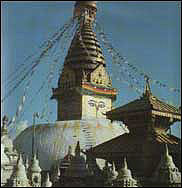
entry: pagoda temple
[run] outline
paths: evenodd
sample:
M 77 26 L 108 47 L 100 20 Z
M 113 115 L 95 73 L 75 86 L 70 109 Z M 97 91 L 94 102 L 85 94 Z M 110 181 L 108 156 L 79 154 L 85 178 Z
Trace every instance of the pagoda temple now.
M 135 176 L 140 177 L 150 177 L 154 171 L 157 167 L 161 157 L 161 155 L 164 151 L 164 144 L 168 145 L 170 154 L 173 158 L 174 162 L 179 169 L 181 169 L 181 140 L 178 138 L 168 133 L 168 129 L 169 130 L 173 123 L 181 120 L 181 115 L 180 111 L 176 108 L 160 100 L 152 94 L 149 83 L 149 81 L 147 78 L 145 90 L 143 94 L 140 98 L 133 101 L 125 105 L 107 112 L 107 117 L 113 121 L 123 121 L 128 128 L 130 132 L 122 135 L 111 140 L 96 146 L 90 150 L 91 154 L 98 158 L 102 158 L 108 161 L 114 161 L 116 165 L 116 168 L 120 168 L 121 166 L 120 160 L 126 156 L 128 161 L 129 166 Z

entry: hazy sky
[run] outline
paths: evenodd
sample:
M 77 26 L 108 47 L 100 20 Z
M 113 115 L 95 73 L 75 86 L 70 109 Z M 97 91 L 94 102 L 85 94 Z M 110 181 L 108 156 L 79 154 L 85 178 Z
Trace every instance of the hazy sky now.
M 151 76 L 154 80 L 159 80 L 168 85 L 175 88 L 180 88 L 181 84 L 180 79 L 180 13 L 180 2 L 128 2 L 98 2 L 97 20 L 103 27 L 114 47 L 127 57 L 129 62 L 137 67 L 139 67 Z M 2 69 L 2 80 L 7 79 L 18 66 L 23 63 L 24 59 L 32 53 L 36 53 L 37 47 L 44 41 L 72 16 L 74 2 L 59 2 L 47 1 L 45 2 L 3 2 L 1 5 L 2 13 Z M 30 125 L 32 122 L 32 113 L 36 111 L 40 112 L 45 104 L 44 98 L 46 93 L 44 92 L 36 96 L 34 94 L 35 88 L 38 89 L 45 77 L 48 70 L 48 65 L 38 67 L 40 71 L 36 74 L 29 90 L 30 95 L 35 97 L 35 102 L 31 105 L 25 104 L 26 111 L 22 120 L 28 120 Z M 139 97 L 135 91 L 128 87 L 125 83 L 113 81 L 114 87 L 121 89 L 117 101 L 117 106 L 125 104 Z M 16 114 L 16 109 L 23 92 L 23 85 L 4 103 L 3 114 L 6 113 L 11 117 Z M 152 90 L 155 96 L 165 99 L 177 105 L 181 105 L 181 100 L 179 95 L 154 85 L 152 85 Z M 56 101 L 49 101 L 49 106 L 52 112 L 50 119 L 53 123 L 57 117 L 56 108 L 57 108 Z M 114 70 L 111 65 L 110 58 L 106 56 L 106 61 L 113 80 L 115 79 Z M 179 128 L 180 122 L 174 126 L 172 133 L 180 137 Z M 55 84 L 51 87 L 56 87 L 56 81 L 59 75 L 55 75 Z M 64 57 L 62 57 L 61 64 L 64 60 Z M 50 93 L 52 91 L 46 90 Z M 3 86 L 3 92 L 5 90 Z

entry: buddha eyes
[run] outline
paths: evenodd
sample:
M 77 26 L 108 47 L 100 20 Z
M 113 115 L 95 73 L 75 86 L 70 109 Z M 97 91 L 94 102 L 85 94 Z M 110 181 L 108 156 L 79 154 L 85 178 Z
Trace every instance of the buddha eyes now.
M 94 107 L 96 102 L 97 101 L 91 100 L 89 100 L 88 103 L 91 107 Z
M 103 101 L 97 102 L 94 100 L 89 100 L 88 103 L 88 104 L 92 107 L 96 106 L 94 107 L 104 108 L 105 107 L 105 103 Z
M 98 105 L 99 108 L 104 108 L 105 107 L 105 103 L 102 101 L 100 101 Z

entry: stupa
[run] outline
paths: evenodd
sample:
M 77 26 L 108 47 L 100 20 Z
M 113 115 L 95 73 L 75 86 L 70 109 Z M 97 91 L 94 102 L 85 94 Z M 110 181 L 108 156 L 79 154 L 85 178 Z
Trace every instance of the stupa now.
M 35 125 L 35 147 L 37 147 L 39 151 L 40 166 L 42 170 L 49 170 L 52 165 L 58 160 L 62 159 L 66 153 L 69 145 L 71 145 L 73 149 L 75 148 L 78 140 L 80 141 L 80 147 L 84 150 L 118 136 L 125 132 L 120 123 L 116 123 L 112 124 L 110 120 L 106 118 L 106 112 L 112 110 L 112 102 L 116 100 L 117 90 L 113 88 L 111 79 L 106 69 L 106 61 L 103 56 L 101 48 L 97 39 L 96 34 L 93 30 L 93 23 L 95 19 L 97 10 L 96 1 L 77 1 L 74 8 L 73 17 L 76 19 L 82 17 L 79 20 L 80 29 L 75 34 L 72 41 L 64 62 L 64 66 L 59 78 L 57 88 L 54 88 L 52 98 L 57 100 L 57 122 L 50 124 Z M 22 132 L 16 139 L 14 143 L 19 151 L 23 152 L 27 155 L 32 156 L 32 147 L 31 140 L 33 132 L 33 127 L 29 127 Z

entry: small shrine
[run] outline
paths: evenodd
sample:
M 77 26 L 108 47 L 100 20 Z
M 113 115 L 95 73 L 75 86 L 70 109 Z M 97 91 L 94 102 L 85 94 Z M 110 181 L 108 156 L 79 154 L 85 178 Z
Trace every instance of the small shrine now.
M 173 123 L 181 120 L 181 113 L 179 109 L 160 100 L 152 94 L 149 83 L 149 79 L 146 79 L 146 86 L 143 94 L 140 98 L 133 101 L 125 105 L 107 112 L 107 117 L 113 121 L 121 121 L 127 126 L 129 130 L 129 134 L 127 133 L 96 146 L 89 151 L 97 158 L 100 158 L 115 162 L 117 168 L 121 166 L 120 159 L 126 156 L 131 169 L 134 174 L 138 177 L 150 177 L 153 172 L 157 167 L 160 161 L 161 155 L 163 152 L 163 148 L 164 144 L 167 144 L 169 148 L 169 151 L 177 167 L 181 170 L 181 140 L 178 138 L 168 133 L 168 131 Z
M 121 169 L 118 171 L 118 175 L 115 181 L 115 186 L 118 187 L 138 187 L 137 185 L 137 181 L 134 179 L 133 178 L 131 172 L 128 168 L 127 162 L 125 157 L 123 163 L 123 164 Z
M 172 187 L 181 187 L 181 174 L 175 164 L 174 164 L 172 156 L 169 155 L 168 147 L 166 143 L 165 148 L 165 150 L 162 156 L 161 155 L 161 160 L 153 176 L 152 176 L 150 184 L 152 185 L 153 184 L 155 185 L 157 181 L 157 186 L 164 185 Z

